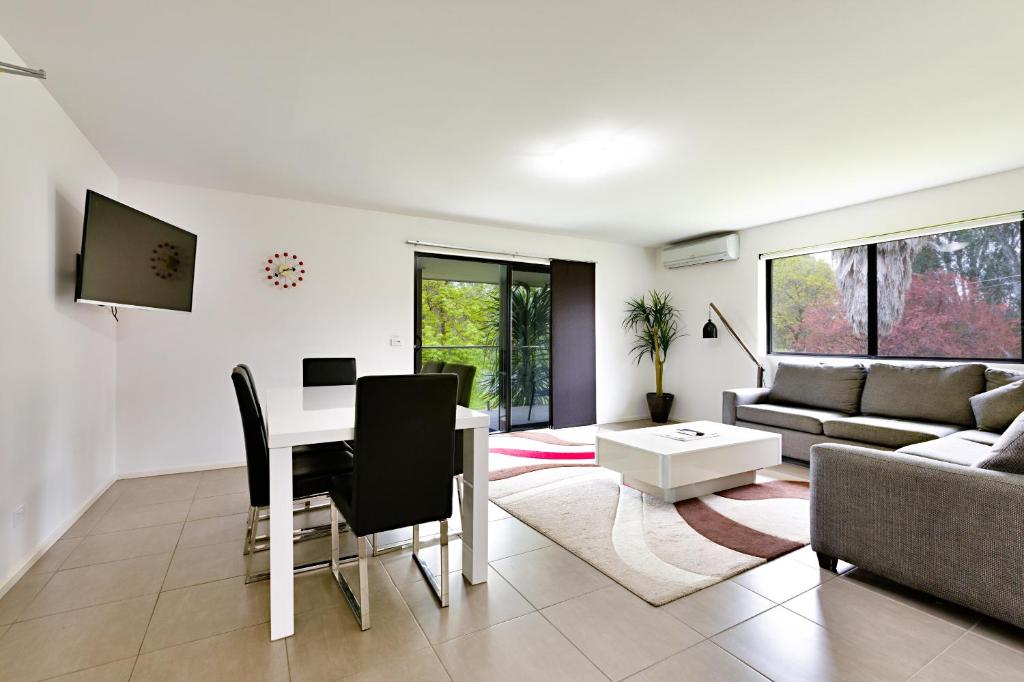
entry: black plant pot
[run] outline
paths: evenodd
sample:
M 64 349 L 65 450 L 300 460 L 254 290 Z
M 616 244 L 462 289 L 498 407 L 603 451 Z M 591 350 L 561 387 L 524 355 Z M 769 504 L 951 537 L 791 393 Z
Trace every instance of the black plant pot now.
M 653 392 L 647 394 L 647 401 L 652 421 L 656 423 L 667 423 L 674 399 L 674 395 L 670 393 L 664 393 L 660 396 Z

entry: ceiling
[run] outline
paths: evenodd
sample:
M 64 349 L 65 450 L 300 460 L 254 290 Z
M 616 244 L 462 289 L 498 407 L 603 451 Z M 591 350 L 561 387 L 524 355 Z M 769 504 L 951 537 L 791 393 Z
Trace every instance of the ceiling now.
M 1019 0 L 791 0 L 786 2 L 662 0 L 378 1 L 183 0 L 161 3 L 132 0 L 0 0 L 0 32 L 28 64 L 48 70 L 46 85 L 119 175 L 268 195 L 592 236 L 639 244 L 656 244 L 717 230 L 741 228 L 1024 166 L 1024 88 L 1020 88 L 1024 3 Z M 558 151 L 593 136 L 634 143 L 640 152 L 627 164 L 585 177 L 559 174 Z

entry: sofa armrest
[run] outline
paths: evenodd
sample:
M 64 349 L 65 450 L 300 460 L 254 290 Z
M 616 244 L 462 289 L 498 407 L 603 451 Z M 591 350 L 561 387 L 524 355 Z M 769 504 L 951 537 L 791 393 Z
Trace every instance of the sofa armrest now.
M 811 447 L 811 547 L 821 554 L 846 561 L 900 583 L 1024 627 L 1024 476 L 963 466 L 900 453 L 836 444 L 822 444 Z
M 736 408 L 740 405 L 754 404 L 764 402 L 770 392 L 770 388 L 739 388 L 737 389 L 730 389 L 723 391 L 722 420 L 724 424 L 734 425 L 736 421 Z

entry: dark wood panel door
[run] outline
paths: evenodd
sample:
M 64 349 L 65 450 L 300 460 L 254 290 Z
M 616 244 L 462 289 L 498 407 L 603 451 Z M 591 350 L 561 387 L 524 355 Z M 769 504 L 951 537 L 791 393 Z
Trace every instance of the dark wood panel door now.
M 553 428 L 596 424 L 595 265 L 591 263 L 553 260 L 551 266 L 551 417 Z

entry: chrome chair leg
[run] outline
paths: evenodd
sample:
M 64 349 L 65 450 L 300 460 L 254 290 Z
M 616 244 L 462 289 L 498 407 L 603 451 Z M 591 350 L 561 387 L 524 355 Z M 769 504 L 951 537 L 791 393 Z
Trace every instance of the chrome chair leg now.
M 440 523 L 440 532 L 439 541 L 440 545 L 441 567 L 440 576 L 435 576 L 427 564 L 420 556 L 420 542 L 419 525 L 413 526 L 412 552 L 416 564 L 430 585 L 442 608 L 447 607 L 449 603 L 450 592 L 449 587 L 449 573 L 448 530 L 448 521 L 443 519 Z
M 254 538 L 257 531 L 258 517 L 259 511 L 257 507 L 250 506 L 248 513 L 245 538 L 243 546 L 243 555 L 248 555 Z
M 250 508 L 250 519 L 252 520 L 251 529 L 247 535 L 247 540 L 246 547 L 243 553 L 245 556 L 245 584 L 257 581 L 252 572 L 252 563 L 255 552 L 255 546 L 256 528 L 259 511 L 257 507 Z M 269 579 L 269 572 L 267 576 Z
M 338 530 L 340 514 L 335 505 L 331 504 L 331 527 L 332 545 L 331 568 L 335 580 L 341 589 L 362 631 L 369 630 L 371 626 L 370 613 L 370 603 L 368 579 L 368 563 L 367 546 L 369 538 L 365 536 L 356 536 L 357 548 L 359 599 L 355 597 L 351 588 L 341 573 L 339 560 L 340 542 Z

